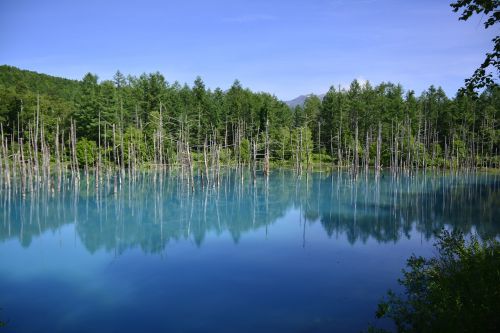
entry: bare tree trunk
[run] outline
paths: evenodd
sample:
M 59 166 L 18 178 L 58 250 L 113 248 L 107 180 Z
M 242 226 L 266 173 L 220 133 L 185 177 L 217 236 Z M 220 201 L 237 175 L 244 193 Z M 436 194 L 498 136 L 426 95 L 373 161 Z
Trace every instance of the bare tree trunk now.
M 378 132 L 377 140 L 376 155 L 376 163 L 375 168 L 377 175 L 380 173 L 381 167 L 381 156 L 382 136 L 382 127 L 380 122 L 379 121 Z
M 207 153 L 207 141 L 205 137 L 204 147 L 203 148 L 204 157 L 205 175 L 207 186 L 208 188 L 209 184 L 209 172 L 208 168 Z
M 341 126 L 339 126 L 338 136 L 337 145 L 338 163 L 338 167 L 341 168 L 343 163 L 342 160 L 341 140 L 342 132 Z
M 364 160 L 365 172 L 368 172 L 369 166 L 370 156 L 369 152 L 370 148 L 370 140 L 369 133 L 367 130 L 366 134 L 365 149 L 365 156 Z M 371 129 L 370 130 L 371 132 Z
M 322 123 L 318 122 L 318 145 L 319 163 L 319 169 L 321 172 L 321 124 Z
M 264 171 L 264 173 L 267 177 L 269 174 L 269 157 L 270 159 L 269 152 L 269 120 L 267 120 L 266 123 L 265 149 Z
M 358 143 L 358 124 L 356 120 L 355 136 L 354 149 L 354 174 L 357 175 L 359 170 L 359 162 Z

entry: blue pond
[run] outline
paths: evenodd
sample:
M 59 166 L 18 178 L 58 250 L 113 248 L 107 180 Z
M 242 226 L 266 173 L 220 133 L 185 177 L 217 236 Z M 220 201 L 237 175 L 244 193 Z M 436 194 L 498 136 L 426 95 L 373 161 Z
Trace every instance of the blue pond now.
M 96 187 L 94 178 L 81 177 L 77 184 L 70 176 L 24 193 L 17 188 L 0 191 L 0 320 L 8 321 L 5 332 L 348 332 L 359 332 L 375 321 L 374 314 L 378 302 L 389 288 L 398 290 L 397 279 L 411 253 L 427 256 L 433 255 L 434 233 L 442 228 L 455 228 L 484 237 L 495 237 L 500 234 L 500 176 L 489 174 L 470 174 L 432 173 L 393 177 L 386 174 L 377 181 L 373 174 L 361 175 L 356 179 L 345 173 L 315 173 L 299 177 L 288 171 L 274 171 L 267 180 L 262 176 L 254 183 L 247 172 L 228 171 L 222 175 L 220 187 L 203 189 L 198 178 L 194 193 L 177 174 L 144 173 L 133 177 L 108 176 Z M 382 327 L 391 328 L 390 323 L 382 322 Z

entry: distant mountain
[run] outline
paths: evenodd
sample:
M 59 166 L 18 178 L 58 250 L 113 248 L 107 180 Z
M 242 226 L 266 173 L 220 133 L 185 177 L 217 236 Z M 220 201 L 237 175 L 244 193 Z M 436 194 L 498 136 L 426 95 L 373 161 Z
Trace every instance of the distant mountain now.
M 290 108 L 294 108 L 297 106 L 303 106 L 306 99 L 310 97 L 316 95 L 314 94 L 309 94 L 305 95 L 302 95 L 297 97 L 293 99 L 288 101 L 284 101 Z M 324 98 L 325 94 L 320 94 L 315 96 L 319 97 L 322 100 Z

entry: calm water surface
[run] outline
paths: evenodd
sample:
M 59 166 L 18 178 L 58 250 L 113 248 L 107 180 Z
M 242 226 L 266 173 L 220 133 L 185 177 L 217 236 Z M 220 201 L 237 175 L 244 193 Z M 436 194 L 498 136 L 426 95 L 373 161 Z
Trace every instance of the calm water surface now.
M 375 307 L 388 288 L 398 289 L 396 281 L 407 259 L 412 253 L 428 256 L 433 254 L 433 234 L 442 227 L 459 229 L 485 237 L 500 235 L 500 176 L 484 174 L 434 174 L 394 177 L 386 175 L 377 182 L 372 175 L 363 175 L 356 180 L 343 173 L 303 175 L 299 180 L 292 172 L 274 171 L 268 179 L 259 178 L 255 184 L 234 171 L 223 175 L 220 188 L 202 190 L 199 183 L 194 193 L 175 175 L 144 174 L 135 179 L 108 177 L 97 190 L 93 178 L 88 182 L 83 178 L 77 186 L 69 177 L 53 188 L 42 187 L 26 194 L 13 190 L 0 193 L 0 319 L 9 320 L 4 332 L 359 332 L 374 320 Z

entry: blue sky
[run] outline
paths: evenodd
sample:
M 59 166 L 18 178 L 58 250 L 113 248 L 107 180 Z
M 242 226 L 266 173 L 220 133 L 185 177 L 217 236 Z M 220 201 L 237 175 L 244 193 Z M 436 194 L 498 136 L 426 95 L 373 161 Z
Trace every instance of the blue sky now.
M 289 0 L 285 1 L 267 0 L 240 1 L 236 0 L 93 1 L 49 1 L 1 0 L 0 5 L 0 64 L 6 64 L 58 76 L 79 79 L 87 72 L 95 73 L 102 79 L 110 79 L 118 69 L 126 74 L 138 75 L 144 72 L 161 71 L 169 82 L 177 81 L 191 84 L 199 74 L 209 88 L 228 88 L 236 78 L 254 91 L 266 91 L 286 100 L 302 94 L 326 92 L 331 85 L 347 85 L 355 78 L 372 82 L 393 81 L 419 93 L 432 84 L 442 86 L 451 97 L 483 59 L 484 54 L 492 48 L 491 40 L 499 29 L 484 29 L 479 17 L 464 22 L 458 20 L 458 14 L 452 12 L 449 0 Z

